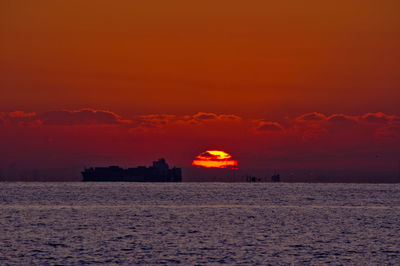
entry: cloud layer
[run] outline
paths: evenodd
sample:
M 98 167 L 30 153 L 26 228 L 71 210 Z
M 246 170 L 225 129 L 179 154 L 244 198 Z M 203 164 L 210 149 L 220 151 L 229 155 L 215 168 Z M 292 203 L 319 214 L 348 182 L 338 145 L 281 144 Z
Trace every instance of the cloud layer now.
M 305 141 L 319 140 L 322 135 L 341 133 L 346 132 L 355 136 L 367 132 L 372 131 L 374 136 L 378 138 L 398 138 L 399 116 L 386 114 L 381 112 L 373 113 L 368 113 L 360 115 L 356 115 L 336 114 L 328 115 L 316 112 L 306 113 L 286 121 L 286 126 L 282 126 L 279 122 L 273 121 L 267 121 L 263 119 L 259 120 L 255 120 L 255 124 L 254 128 L 256 132 L 265 132 L 263 133 L 279 132 L 287 134 L 298 134 Z
M 127 118 L 123 118 L 119 115 L 109 110 L 98 110 L 90 108 L 85 108 L 77 110 L 58 110 L 41 113 L 20 111 L 6 112 L 0 112 L 0 125 L 5 126 L 9 125 L 20 126 L 100 126 L 108 125 L 111 126 L 122 126 L 131 130 L 151 131 L 151 130 L 177 126 L 191 127 L 199 125 L 210 125 L 210 127 L 214 127 L 220 124 L 233 123 L 241 125 L 245 128 L 252 128 L 254 133 L 263 134 L 267 134 L 297 135 L 307 142 L 320 139 L 320 137 L 329 134 L 335 134 L 339 132 L 347 132 L 354 135 L 358 134 L 363 130 L 368 129 L 374 137 L 385 139 L 394 139 L 399 138 L 400 117 L 396 115 L 390 115 L 380 112 L 357 115 L 337 114 L 333 114 L 329 115 L 316 112 L 306 113 L 290 119 L 285 119 L 282 121 L 272 121 L 265 119 L 246 119 L 234 114 L 219 114 L 207 112 L 200 112 L 190 115 L 156 114 L 150 114 Z
M 0 118 L 4 124 L 21 125 L 36 125 L 59 126 L 88 125 L 102 125 L 125 124 L 131 122 L 128 120 L 122 120 L 120 116 L 110 111 L 104 110 L 97 110 L 90 108 L 85 108 L 78 110 L 60 110 L 45 112 L 40 114 L 34 113 L 36 112 L 28 113 L 21 111 L 17 111 L 6 113 L 1 113 Z
M 129 123 L 129 120 L 122 120 L 120 116 L 110 111 L 102 110 L 98 110 L 86 108 L 87 109 L 83 109 L 71 111 L 67 110 L 46 112 L 37 117 L 43 125 L 105 125 L 122 124 Z

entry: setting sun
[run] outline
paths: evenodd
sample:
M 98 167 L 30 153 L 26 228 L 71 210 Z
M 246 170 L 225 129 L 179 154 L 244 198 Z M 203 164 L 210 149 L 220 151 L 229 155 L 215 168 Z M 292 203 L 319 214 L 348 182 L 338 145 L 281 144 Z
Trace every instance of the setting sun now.
M 213 168 L 226 168 L 237 169 L 237 161 L 232 159 L 231 155 L 223 151 L 215 150 L 207 150 L 199 155 L 193 160 L 192 165 L 200 167 Z

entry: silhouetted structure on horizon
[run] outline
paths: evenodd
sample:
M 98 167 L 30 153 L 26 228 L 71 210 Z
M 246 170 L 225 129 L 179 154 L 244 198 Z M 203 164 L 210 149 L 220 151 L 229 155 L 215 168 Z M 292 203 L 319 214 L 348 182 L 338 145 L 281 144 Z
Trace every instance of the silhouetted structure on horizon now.
M 273 176 L 272 174 L 271 181 L 274 182 L 280 182 L 280 175 L 278 174 L 274 174 Z
M 162 158 L 157 161 L 153 161 L 153 166 L 147 167 L 143 166 L 139 166 L 135 168 L 130 168 L 124 169 L 118 166 L 101 167 L 89 168 L 85 169 L 82 173 L 84 183 L 85 182 L 182 182 L 182 173 L 181 168 L 172 167 L 174 168 L 170 169 L 164 158 Z
M 246 178 L 246 182 L 270 182 L 266 179 L 268 178 L 259 178 L 255 176 L 247 175 Z M 275 174 L 271 176 L 271 181 L 274 182 L 280 182 L 280 175 L 275 173 Z
M 247 175 L 246 178 L 246 182 L 266 182 L 264 178 L 263 181 L 261 178 L 257 178 L 256 176 Z

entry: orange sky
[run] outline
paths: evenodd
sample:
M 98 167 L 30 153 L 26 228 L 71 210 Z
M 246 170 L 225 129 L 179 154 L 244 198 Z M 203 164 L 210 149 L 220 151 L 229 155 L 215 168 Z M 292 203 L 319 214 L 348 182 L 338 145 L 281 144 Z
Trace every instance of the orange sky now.
M 0 34 L 2 38 L 0 45 L 0 78 L 2 94 L 0 105 L 5 109 L 43 110 L 63 108 L 101 107 L 125 113 L 183 113 L 204 110 L 219 112 L 237 112 L 245 114 L 296 113 L 307 111 L 346 112 L 383 111 L 398 112 L 400 60 L 400 1 L 307 1 L 202 1 L 194 3 L 190 1 L 2 1 L 0 7 Z
M 140 158 L 136 153 L 139 144 L 141 153 L 150 151 L 143 163 L 148 163 L 155 154 L 173 158 L 178 163 L 189 165 L 196 155 L 207 149 L 224 149 L 249 167 L 261 167 L 266 159 L 288 166 L 284 161 L 285 153 L 299 164 L 307 158 L 317 158 L 301 151 L 307 140 L 303 133 L 311 130 L 316 135 L 332 134 L 332 128 L 326 124 L 300 126 L 296 119 L 304 114 L 316 112 L 326 115 L 325 121 L 334 114 L 343 114 L 357 121 L 356 129 L 347 125 L 342 137 L 343 150 L 328 145 L 333 139 L 324 140 L 329 147 L 313 144 L 314 148 L 327 153 L 327 159 L 335 154 L 338 165 L 345 165 L 337 157 L 346 154 L 362 165 L 365 152 L 372 146 L 397 157 L 398 138 L 398 118 L 400 114 L 400 6 L 399 0 L 295 1 L 237 1 L 233 0 L 209 1 L 52 1 L 14 1 L 0 0 L 0 146 L 10 151 L 9 164 L 16 162 L 27 165 L 30 158 L 18 144 L 25 135 L 28 127 L 32 135 L 27 142 L 33 156 L 38 145 L 42 148 L 41 155 L 51 157 L 55 153 L 69 154 L 62 159 L 66 166 L 84 161 L 95 163 L 100 161 L 92 158 L 113 158 L 126 162 Z M 240 127 L 222 118 L 215 119 L 218 123 L 201 123 L 178 131 L 175 123 L 173 127 L 139 137 L 155 144 L 151 147 L 137 141 L 138 124 L 143 123 L 141 116 L 167 114 L 178 116 L 184 123 L 197 119 L 187 118 L 202 112 L 240 116 Z M 104 116 L 77 135 L 76 130 L 77 119 L 64 114 L 56 114 L 49 120 L 48 113 L 54 111 L 78 111 L 84 108 L 109 111 L 130 122 L 113 124 L 119 131 L 93 130 Z M 389 118 L 386 122 L 369 127 L 371 140 L 362 135 L 366 123 L 362 118 L 365 114 L 380 112 Z M 392 142 L 383 144 L 377 141 L 378 130 L 390 131 Z M 87 137 L 101 140 L 107 149 L 94 151 L 98 143 L 91 141 L 89 147 L 81 148 Z M 70 145 L 58 146 L 54 142 L 40 145 L 41 140 L 48 139 L 62 139 Z M 349 155 L 351 143 L 355 143 L 359 156 Z M 112 147 L 116 132 L 122 136 L 117 148 Z M 80 118 L 79 127 L 86 127 L 90 120 Z M 36 118 L 27 122 L 26 113 L 35 113 Z M 185 146 L 181 145 L 181 150 L 172 150 L 184 138 Z M 283 153 L 272 158 L 267 150 Z M 275 128 L 284 135 L 280 136 L 268 131 Z M 281 146 L 271 142 L 271 138 L 278 138 Z M 391 158 L 391 167 L 395 169 L 396 158 Z M 44 125 L 42 121 L 53 121 L 53 125 Z M 256 129 L 266 128 L 261 135 Z M 41 122 L 32 126 L 32 120 Z M 329 167 L 335 168 L 335 163 L 331 162 Z M 182 130 L 190 135 L 183 137 Z M 10 115 L 19 110 L 23 113 Z

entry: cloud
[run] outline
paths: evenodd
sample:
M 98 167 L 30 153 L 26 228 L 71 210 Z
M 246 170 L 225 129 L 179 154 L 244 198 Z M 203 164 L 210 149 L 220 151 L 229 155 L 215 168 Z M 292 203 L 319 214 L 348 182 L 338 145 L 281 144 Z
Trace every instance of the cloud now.
M 132 125 L 137 128 L 141 130 L 145 130 L 153 128 L 161 128 L 165 127 L 169 125 L 184 125 L 188 126 L 193 125 L 197 125 L 208 122 L 217 122 L 240 121 L 241 119 L 240 117 L 232 114 L 218 114 L 212 113 L 200 112 L 193 115 L 186 115 L 180 116 L 168 114 L 157 114 L 143 115 L 134 120 Z
M 307 113 L 299 116 L 292 120 L 293 123 L 300 123 L 305 125 L 309 124 L 312 126 L 316 124 L 333 126 L 331 125 L 344 126 L 348 126 L 353 125 L 357 123 L 357 117 L 343 114 L 333 114 L 329 116 L 326 115 L 321 113 L 315 112 L 311 112 L 313 113 Z
M 262 132 L 271 131 L 276 132 L 283 131 L 284 129 L 278 122 L 266 121 L 259 121 L 258 124 L 255 129 L 258 132 Z
M 242 118 L 238 116 L 231 114 L 222 114 L 217 117 L 221 120 L 239 121 L 243 119 Z
M 352 126 L 357 124 L 357 119 L 354 117 L 342 114 L 336 114 L 329 116 L 327 119 L 328 122 L 334 125 L 343 126 Z
M 196 157 L 200 159 L 215 160 L 220 160 L 220 155 L 212 154 L 208 151 L 204 151 L 206 152 L 202 152 L 199 156 Z
M 104 110 L 98 110 L 87 108 L 83 109 L 71 111 L 69 110 L 54 111 L 46 112 L 38 116 L 39 120 L 45 125 L 109 125 L 122 124 L 129 123 L 129 120 L 122 120 L 120 116 L 110 111 Z
M 177 116 L 168 114 L 151 114 L 149 115 L 145 115 L 141 116 L 137 119 L 135 124 L 139 127 L 146 128 L 160 128 L 172 123 L 176 122 L 178 120 Z
M 220 114 L 201 112 L 191 115 L 186 115 L 180 116 L 169 114 L 156 114 L 142 115 L 130 120 L 123 119 L 117 114 L 111 111 L 105 110 L 98 110 L 90 108 L 85 108 L 77 110 L 60 110 L 50 111 L 39 114 L 33 112 L 29 113 L 22 111 L 16 111 L 7 113 L 3 112 L 0 113 L 0 124 L 35 125 L 58 126 L 89 125 L 125 125 L 133 130 L 136 128 L 141 131 L 153 128 L 163 128 L 169 125 L 177 124 L 186 125 L 202 124 L 203 123 L 215 121 L 219 122 L 240 121 L 241 117 L 231 114 Z
M 241 120 L 241 117 L 231 114 L 219 114 L 212 113 L 198 112 L 198 113 L 192 116 L 192 119 L 196 121 L 208 121 L 212 120 L 227 121 L 237 121 Z
M 208 113 L 200 112 L 198 113 L 194 115 L 193 114 L 193 119 L 198 120 L 214 120 L 218 119 L 218 116 L 217 115 L 213 113 Z
M 318 121 L 325 120 L 327 118 L 324 114 L 316 112 L 311 112 L 313 113 L 307 113 L 300 116 L 294 119 L 296 120 L 293 121 L 301 122 Z
M 77 126 L 116 125 L 123 126 L 132 132 L 148 132 L 154 130 L 154 132 L 169 130 L 176 127 L 185 128 L 191 130 L 200 125 L 207 127 L 218 126 L 222 126 L 218 129 L 225 128 L 226 123 L 230 123 L 236 127 L 248 127 L 248 122 L 253 123 L 253 133 L 284 133 L 284 135 L 295 137 L 300 137 L 306 142 L 318 140 L 323 136 L 333 138 L 335 133 L 340 133 L 341 136 L 348 135 L 360 136 L 368 134 L 370 136 L 378 138 L 394 139 L 399 137 L 399 131 L 400 117 L 395 115 L 390 115 L 380 112 L 357 115 L 337 114 L 327 115 L 317 112 L 312 112 L 303 114 L 291 119 L 286 120 L 284 125 L 278 121 L 270 121 L 263 119 L 244 119 L 239 116 L 232 114 L 221 114 L 209 112 L 200 112 L 189 115 L 157 114 L 153 114 L 143 115 L 135 117 L 130 120 L 122 119 L 120 115 L 108 110 L 100 110 L 89 108 L 74 110 L 58 110 L 41 113 L 31 112 L 27 112 L 19 110 L 11 112 L 0 112 L 0 125 L 3 127 L 8 125 L 31 126 Z
M 14 118 L 27 118 L 36 117 L 36 113 L 35 112 L 27 113 L 23 112 L 25 111 L 13 111 L 13 112 L 8 113 L 9 117 Z
M 386 123 L 395 118 L 395 116 L 390 116 L 381 112 L 376 112 L 378 113 L 367 113 L 362 116 L 361 117 L 360 119 L 365 122 L 370 123 L 379 124 Z
M 0 123 L 4 124 L 25 126 L 40 125 L 54 126 L 77 125 L 101 125 L 122 124 L 131 123 L 131 120 L 122 120 L 120 116 L 110 111 L 104 110 L 97 110 L 88 108 L 77 110 L 59 110 L 46 112 L 39 114 L 33 112 L 15 111 L 6 113 L 4 112 L 0 113 Z
M 398 123 L 396 121 L 400 120 L 398 116 L 394 115 L 389 115 L 381 112 L 371 113 L 367 113 L 357 116 L 342 114 L 333 114 L 329 116 L 316 112 L 301 115 L 292 120 L 292 124 L 288 127 L 301 134 L 304 141 L 314 141 L 320 139 L 321 136 L 339 131 L 344 132 L 346 131 L 355 136 L 359 136 L 367 134 L 373 135 L 378 138 L 394 139 L 399 137 Z M 365 128 L 366 124 L 370 128 Z
M 37 119 L 37 114 L 33 112 L 29 113 L 22 111 L 17 110 L 12 112 L 6 113 L 5 112 L 1 113 L 0 114 L 0 124 L 25 125 L 38 124 L 39 124 L 38 117 Z

